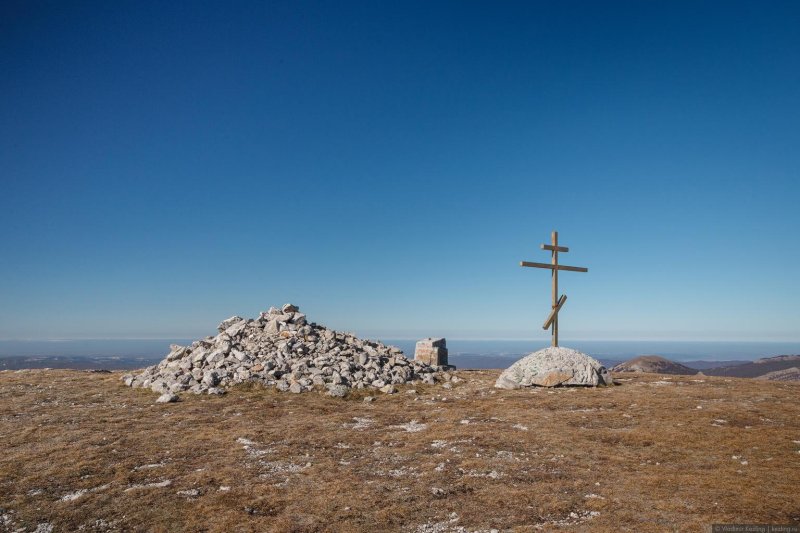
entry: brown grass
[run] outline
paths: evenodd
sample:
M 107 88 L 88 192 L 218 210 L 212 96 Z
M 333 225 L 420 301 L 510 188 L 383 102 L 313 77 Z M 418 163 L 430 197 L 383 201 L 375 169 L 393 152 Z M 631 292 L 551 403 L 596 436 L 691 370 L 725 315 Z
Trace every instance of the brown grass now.
M 154 393 L 122 387 L 118 375 L 60 371 L 0 372 L 0 530 L 33 529 L 47 522 L 57 531 L 444 531 L 471 530 L 707 531 L 710 524 L 739 522 L 784 524 L 800 522 L 800 387 L 795 384 L 717 378 L 634 376 L 615 388 L 494 391 L 495 371 L 458 372 L 466 381 L 449 390 L 438 386 L 416 387 L 417 394 L 378 395 L 375 403 L 364 403 L 361 391 L 343 400 L 316 394 L 291 395 L 255 386 L 241 387 L 222 397 L 187 395 L 177 404 L 154 404 Z M 411 433 L 401 426 L 413 420 L 426 427 Z M 88 491 L 67 502 L 61 499 L 82 489 Z M 168 487 L 145 486 L 168 480 Z

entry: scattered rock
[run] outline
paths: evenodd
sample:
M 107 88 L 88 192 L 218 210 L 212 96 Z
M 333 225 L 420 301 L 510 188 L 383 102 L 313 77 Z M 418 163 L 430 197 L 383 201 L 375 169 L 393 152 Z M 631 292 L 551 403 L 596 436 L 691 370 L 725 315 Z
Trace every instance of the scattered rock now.
M 138 471 L 164 467 L 166 463 L 160 462 L 158 463 L 152 463 L 138 466 L 134 467 L 132 471 Z
M 396 429 L 402 429 L 408 432 L 414 433 L 422 431 L 427 428 L 427 424 L 423 423 L 420 423 L 416 420 L 412 420 L 407 423 L 389 427 Z
M 179 399 L 178 395 L 171 393 L 163 393 L 156 401 L 156 403 L 170 403 L 177 402 Z
M 165 481 L 142 484 L 135 484 L 130 486 L 123 491 L 128 492 L 133 490 L 149 488 L 163 488 L 171 485 L 172 481 L 170 480 L 163 480 Z
M 373 419 L 361 417 L 353 417 L 354 423 L 348 423 L 343 426 L 348 427 L 355 430 L 361 430 L 366 429 L 373 425 L 374 421 Z
M 79 498 L 89 491 L 86 489 L 81 489 L 74 492 L 65 495 L 60 498 L 60 501 L 65 502 L 69 501 L 73 501 Z
M 332 384 L 327 387 L 328 390 L 327 395 L 335 397 L 345 397 L 349 389 L 345 386 L 341 384 Z

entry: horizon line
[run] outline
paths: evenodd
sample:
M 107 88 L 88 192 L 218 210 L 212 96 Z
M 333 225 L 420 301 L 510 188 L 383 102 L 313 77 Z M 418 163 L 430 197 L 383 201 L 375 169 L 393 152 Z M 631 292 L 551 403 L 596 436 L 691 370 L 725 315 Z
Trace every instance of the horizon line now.
M 654 337 L 656 338 L 584 338 L 562 339 L 566 342 L 744 342 L 763 343 L 800 343 L 800 339 L 732 339 L 714 338 L 710 339 L 672 338 Z M 207 337 L 177 337 L 85 337 L 63 338 L 0 338 L 0 342 L 65 342 L 88 341 L 164 341 L 187 340 L 200 340 Z M 467 341 L 546 342 L 550 339 L 515 337 L 442 337 L 454 341 Z M 393 341 L 418 341 L 422 337 L 403 337 L 381 336 L 378 340 L 383 339 Z M 369 336 L 359 337 L 370 341 L 377 337 Z

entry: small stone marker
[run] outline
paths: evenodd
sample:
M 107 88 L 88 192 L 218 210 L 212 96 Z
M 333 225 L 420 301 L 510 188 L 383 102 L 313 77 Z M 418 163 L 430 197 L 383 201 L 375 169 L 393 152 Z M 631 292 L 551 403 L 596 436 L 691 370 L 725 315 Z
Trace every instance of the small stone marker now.
M 446 347 L 446 339 L 442 338 L 427 338 L 417 342 L 415 349 L 415 360 L 431 365 L 438 366 L 448 366 L 448 351 Z

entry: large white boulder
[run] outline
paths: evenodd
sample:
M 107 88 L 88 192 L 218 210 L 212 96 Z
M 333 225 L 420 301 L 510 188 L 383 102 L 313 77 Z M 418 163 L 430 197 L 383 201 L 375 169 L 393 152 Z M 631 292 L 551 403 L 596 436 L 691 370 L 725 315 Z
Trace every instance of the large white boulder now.
M 535 386 L 552 387 L 562 385 L 594 386 L 609 385 L 613 383 L 610 375 L 606 369 L 600 362 L 586 354 L 572 349 L 561 347 L 549 347 L 528 355 L 517 361 L 500 375 L 495 384 L 496 388 L 513 389 Z

